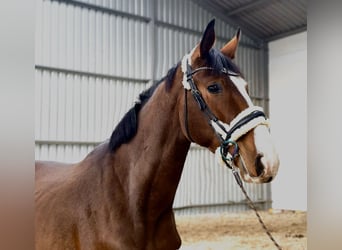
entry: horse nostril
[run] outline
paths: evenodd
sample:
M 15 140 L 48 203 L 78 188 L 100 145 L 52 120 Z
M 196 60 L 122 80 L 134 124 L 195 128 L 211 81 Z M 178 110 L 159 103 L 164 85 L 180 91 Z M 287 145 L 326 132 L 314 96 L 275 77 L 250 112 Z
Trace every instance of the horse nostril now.
M 261 161 L 261 157 L 262 159 L 263 155 L 262 153 L 258 153 L 256 157 L 255 163 L 257 176 L 259 176 L 263 173 L 264 169 L 264 166 L 262 162 Z

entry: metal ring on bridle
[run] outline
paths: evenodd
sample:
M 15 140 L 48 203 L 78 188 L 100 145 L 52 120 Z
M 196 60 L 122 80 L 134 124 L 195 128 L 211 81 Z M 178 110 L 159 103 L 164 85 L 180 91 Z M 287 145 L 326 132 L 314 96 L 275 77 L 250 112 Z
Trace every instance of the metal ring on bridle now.
M 231 164 L 228 165 L 231 165 L 233 159 L 237 157 L 238 155 L 239 148 L 237 143 L 234 141 L 230 139 L 224 141 L 223 142 L 220 147 L 220 151 L 222 159 L 226 162 Z M 232 155 L 228 150 L 230 146 L 232 146 L 234 147 Z
M 233 157 L 237 155 L 238 154 L 238 150 L 239 150 L 237 142 L 234 141 L 230 139 L 227 140 L 222 143 L 221 149 L 222 147 L 223 149 L 222 145 L 223 146 L 227 148 L 231 147 L 229 146 L 234 146 L 234 150 L 232 155 Z

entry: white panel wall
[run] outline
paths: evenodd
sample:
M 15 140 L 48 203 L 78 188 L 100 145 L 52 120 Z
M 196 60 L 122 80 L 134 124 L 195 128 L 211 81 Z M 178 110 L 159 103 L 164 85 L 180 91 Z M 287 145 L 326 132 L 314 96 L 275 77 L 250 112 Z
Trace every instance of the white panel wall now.
M 307 115 L 306 111 L 307 89 L 307 32 L 298 34 L 269 43 L 269 54 L 270 58 L 269 63 L 270 85 L 270 106 L 271 130 L 278 150 L 280 155 L 280 169 L 277 177 L 272 184 L 273 208 L 286 209 L 307 210 L 307 182 L 306 139 Z

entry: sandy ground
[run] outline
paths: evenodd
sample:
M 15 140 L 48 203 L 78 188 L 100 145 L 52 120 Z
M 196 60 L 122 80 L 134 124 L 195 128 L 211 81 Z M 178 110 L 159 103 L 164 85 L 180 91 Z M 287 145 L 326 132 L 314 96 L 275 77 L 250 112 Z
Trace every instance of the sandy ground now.
M 262 228 L 258 221 L 256 216 L 253 211 L 249 211 L 237 214 L 230 213 L 207 215 L 185 216 L 180 216 L 176 217 L 176 222 L 178 231 L 182 239 L 182 245 L 181 250 L 223 250 L 260 249 L 265 250 L 277 249 Z M 306 212 L 292 211 L 276 211 L 271 210 L 259 212 L 273 236 L 284 250 L 300 250 L 307 249 L 307 239 Z

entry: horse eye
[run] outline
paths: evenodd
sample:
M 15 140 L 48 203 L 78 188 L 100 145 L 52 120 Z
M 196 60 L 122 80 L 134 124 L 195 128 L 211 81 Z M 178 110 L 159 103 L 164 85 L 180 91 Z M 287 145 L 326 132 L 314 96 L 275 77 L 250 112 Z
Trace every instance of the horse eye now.
M 221 86 L 217 83 L 215 83 L 207 87 L 208 91 L 213 94 L 216 94 L 221 92 L 222 91 Z

